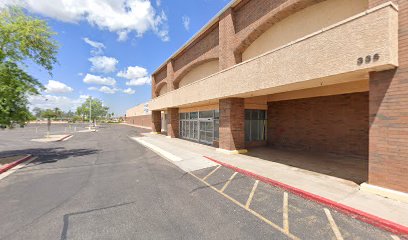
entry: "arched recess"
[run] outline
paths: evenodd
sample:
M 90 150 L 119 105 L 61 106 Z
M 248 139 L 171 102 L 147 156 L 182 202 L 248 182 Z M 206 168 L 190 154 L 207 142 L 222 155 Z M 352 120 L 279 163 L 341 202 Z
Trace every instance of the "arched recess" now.
M 290 42 L 310 34 L 352 16 L 365 11 L 368 7 L 368 0 L 329 0 L 321 1 L 299 0 L 287 6 L 280 11 L 274 14 L 257 27 L 253 29 L 237 47 L 234 53 L 239 56 L 241 61 L 245 61 L 277 48 Z
M 211 75 L 219 71 L 219 62 L 218 58 L 209 58 L 192 64 L 178 75 L 173 82 L 174 88 L 176 89 L 206 77 Z
M 162 95 L 168 92 L 168 87 L 166 82 L 164 81 L 162 82 L 160 82 L 156 87 L 155 93 L 157 97 Z

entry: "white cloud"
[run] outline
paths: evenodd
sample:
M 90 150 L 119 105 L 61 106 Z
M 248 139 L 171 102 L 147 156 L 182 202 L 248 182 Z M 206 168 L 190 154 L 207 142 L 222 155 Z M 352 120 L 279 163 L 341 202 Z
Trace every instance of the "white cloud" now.
M 148 72 L 145 68 L 137 66 L 131 66 L 127 68 L 126 71 L 121 71 L 116 75 L 119 77 L 125 78 L 131 80 L 131 79 L 135 79 L 145 77 L 148 75 Z
M 150 84 L 152 79 L 148 76 L 148 72 L 145 68 L 137 66 L 131 66 L 126 69 L 127 70 L 120 71 L 116 76 L 120 77 L 130 80 L 126 82 L 127 87 L 128 86 L 137 86 L 141 85 Z
M 122 91 L 127 94 L 131 94 L 130 95 L 135 93 L 135 90 L 131 89 L 132 88 L 128 88 Z
M 161 5 L 161 0 L 156 0 L 156 6 L 160 7 Z
M 103 86 L 98 90 L 101 92 L 109 94 L 113 94 L 116 93 L 116 89 L 107 87 L 108 86 Z
M 137 86 L 151 84 L 151 78 L 149 77 L 142 77 L 144 78 L 133 79 L 129 81 L 126 82 L 126 85 L 129 86 Z
M 114 87 L 103 86 L 99 88 L 95 87 L 89 87 L 88 90 L 95 91 L 97 91 L 108 94 L 113 94 L 120 90 L 121 89 L 118 89 Z
M 102 54 L 103 53 L 103 49 L 105 49 L 106 48 L 104 44 L 99 42 L 93 41 L 86 37 L 87 38 L 83 38 L 84 41 L 92 47 L 94 48 L 91 50 L 91 54 L 96 55 Z
M 126 31 L 121 31 L 116 34 L 118 34 L 118 38 L 116 39 L 120 42 L 123 42 L 127 40 L 128 38 L 128 33 L 130 32 Z
M 116 80 L 112 78 L 108 77 L 103 77 L 90 74 L 87 74 L 83 80 L 84 83 L 91 84 L 107 85 L 111 85 L 111 86 L 116 84 Z
M 73 91 L 73 88 L 72 88 L 61 82 L 53 80 L 49 80 L 47 84 L 45 86 L 46 90 L 44 91 L 47 93 L 68 93 Z
M 116 59 L 111 57 L 101 56 L 97 56 L 87 59 L 92 63 L 91 70 L 92 71 L 96 72 L 109 73 L 114 72 L 116 69 L 116 65 L 117 65 L 119 61 Z
M 44 109 L 52 109 L 57 107 L 63 110 L 64 111 L 73 110 L 73 111 L 84 102 L 89 97 L 86 95 L 81 95 L 80 97 L 76 98 L 69 98 L 64 96 L 46 95 L 44 96 L 36 95 L 34 96 L 29 96 L 29 100 L 31 107 L 31 108 L 38 107 Z
M 65 22 L 77 23 L 81 21 L 86 21 L 91 25 L 108 31 L 117 33 L 122 35 L 119 39 L 124 39 L 124 32 L 128 33 L 133 32 L 137 36 L 141 36 L 148 31 L 152 31 L 164 41 L 168 41 L 167 18 L 163 11 L 160 13 L 152 6 L 151 1 L 143 0 L 54 0 L 50 1 L 28 0 L 2 0 L 0 5 L 18 5 L 23 7 L 34 13 L 38 14 Z
M 185 29 L 185 30 L 189 31 L 190 27 L 190 18 L 187 16 L 183 16 L 182 19 L 183 25 Z

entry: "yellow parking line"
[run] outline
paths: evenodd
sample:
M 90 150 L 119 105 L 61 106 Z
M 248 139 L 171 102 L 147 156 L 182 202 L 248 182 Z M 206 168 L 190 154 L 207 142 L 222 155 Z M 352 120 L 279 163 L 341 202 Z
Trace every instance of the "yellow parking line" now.
M 205 180 L 214 173 L 222 166 L 220 165 L 217 167 L 202 179 L 203 180 Z
M 391 238 L 394 240 L 400 240 L 400 238 L 399 237 L 395 235 L 391 235 Z
M 343 238 L 338 227 L 337 226 L 330 212 L 327 208 L 324 208 L 324 210 L 326 214 L 328 220 L 335 235 L 337 240 L 343 240 Z
M 288 193 L 286 192 L 284 192 L 283 203 L 283 228 L 286 233 L 289 233 L 289 227 L 288 210 Z
M 225 184 L 220 191 L 223 192 L 224 192 L 224 191 L 230 183 L 234 177 L 235 177 L 238 172 L 235 172 L 229 179 Z
M 250 194 L 246 203 L 245 208 L 249 208 L 249 207 L 251 203 L 256 189 L 259 182 L 259 180 L 256 180 Z
M 299 240 L 299 238 L 289 233 L 287 233 L 280 227 L 276 224 L 272 222 L 253 210 L 245 207 L 245 206 L 233 198 L 226 194 L 222 192 L 213 186 L 208 183 L 204 181 L 200 178 L 194 175 L 193 173 L 189 172 L 190 175 L 202 182 L 209 187 L 237 205 L 243 208 L 258 218 L 271 226 L 277 230 L 281 232 L 291 239 L 295 240 Z

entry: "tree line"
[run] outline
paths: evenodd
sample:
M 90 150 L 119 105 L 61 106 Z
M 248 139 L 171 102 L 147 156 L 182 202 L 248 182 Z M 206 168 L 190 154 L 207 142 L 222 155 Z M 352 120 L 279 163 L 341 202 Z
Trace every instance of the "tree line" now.
M 65 112 L 58 108 L 50 109 L 45 109 L 35 108 L 30 112 L 28 98 L 33 95 L 39 95 L 41 91 L 45 90 L 44 86 L 36 79 L 25 71 L 28 62 L 37 65 L 46 70 L 51 77 L 53 68 L 57 61 L 57 52 L 59 48 L 58 44 L 54 38 L 56 34 L 47 24 L 44 20 L 38 19 L 25 14 L 21 8 L 10 7 L 0 8 L 0 128 L 12 128 L 16 126 L 24 126 L 30 121 L 38 119 L 56 120 L 81 121 L 91 121 L 108 120 L 113 117 L 113 113 L 109 113 L 109 108 L 103 105 L 101 100 L 93 98 L 88 98 L 82 105 L 77 108 L 75 112 L 71 111 Z
M 68 111 L 63 111 L 59 108 L 47 109 L 43 109 L 36 107 L 32 109 L 31 117 L 30 120 L 42 120 L 47 119 L 65 121 L 73 122 L 106 121 L 112 120 L 114 117 L 114 113 L 109 113 L 109 107 L 103 105 L 102 101 L 98 99 L 89 97 L 82 105 L 77 108 L 75 112 L 70 110 Z

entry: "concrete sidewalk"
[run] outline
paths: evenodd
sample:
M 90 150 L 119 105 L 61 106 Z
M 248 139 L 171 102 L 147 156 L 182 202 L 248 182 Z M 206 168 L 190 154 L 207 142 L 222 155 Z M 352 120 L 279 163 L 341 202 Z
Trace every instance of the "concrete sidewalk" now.
M 169 159 L 183 170 L 187 172 L 205 168 L 216 164 L 204 157 L 209 157 L 219 161 L 233 166 L 305 191 L 347 206 L 399 224 L 404 226 L 408 226 L 408 204 L 369 193 L 360 191 L 359 185 L 354 182 L 318 173 L 298 168 L 245 155 L 229 155 L 215 151 L 214 147 L 204 145 L 180 139 L 170 139 L 165 136 L 156 134 L 143 134 L 145 136 L 134 139 L 147 147 Z

